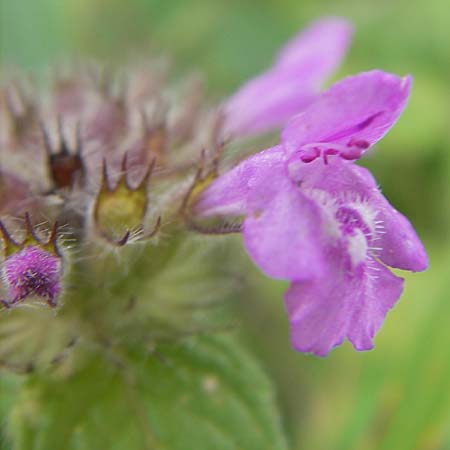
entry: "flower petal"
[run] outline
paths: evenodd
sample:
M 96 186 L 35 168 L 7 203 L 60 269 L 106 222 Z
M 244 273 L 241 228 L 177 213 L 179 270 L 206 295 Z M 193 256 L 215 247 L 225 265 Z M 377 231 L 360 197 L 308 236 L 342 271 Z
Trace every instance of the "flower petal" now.
M 388 311 L 393 308 L 400 297 L 402 293 L 404 280 L 394 274 L 383 265 L 375 261 L 372 261 L 364 282 L 364 294 L 361 295 L 359 304 L 353 304 L 354 312 L 346 335 L 357 351 L 369 350 L 373 348 L 373 339 L 375 335 L 380 328 Z
M 349 339 L 357 350 L 368 350 L 373 348 L 373 338 L 380 327 L 388 311 L 393 307 L 400 296 L 403 288 L 403 280 L 395 276 L 387 269 L 375 261 L 370 261 L 370 266 L 360 267 L 357 273 L 350 275 L 344 271 L 339 251 L 335 251 L 329 258 L 328 272 L 323 277 L 303 282 L 292 283 L 285 296 L 285 301 L 290 320 L 292 344 L 297 351 L 313 353 L 319 356 L 325 356 L 333 348 L 341 344 L 345 338 Z
M 353 29 L 347 21 L 337 18 L 330 18 L 315 22 L 289 42 L 282 50 L 273 67 L 245 84 L 225 103 L 225 111 L 227 119 L 227 131 L 234 135 L 244 135 L 267 131 L 274 127 L 281 126 L 293 115 L 299 112 L 315 98 L 319 88 L 324 81 L 336 68 L 341 61 L 349 45 Z
M 312 23 L 283 47 L 276 60 L 275 67 L 279 69 L 296 69 L 300 67 L 305 68 L 301 75 L 306 79 L 318 83 L 322 83 L 338 66 L 341 62 L 349 46 L 353 32 L 353 27 L 347 20 L 337 17 L 323 18 Z
M 304 145 L 314 143 L 332 143 L 346 145 L 351 141 L 366 141 L 370 146 L 374 144 L 384 136 L 394 124 L 399 117 L 407 103 L 412 79 L 409 75 L 403 78 L 377 70 L 349 77 L 335 84 L 326 91 L 309 107 L 290 121 L 282 134 L 282 142 L 288 155 L 292 155 L 301 149 Z
M 376 214 L 379 231 L 375 245 L 378 249 L 377 256 L 381 261 L 389 266 L 405 270 L 422 271 L 428 267 L 428 258 L 423 245 L 408 219 L 394 208 L 382 194 L 378 188 L 375 180 L 369 170 L 334 157 L 326 166 L 320 159 L 308 164 L 296 163 L 290 165 L 290 173 L 296 183 L 301 183 L 304 188 L 322 189 L 334 197 L 355 198 L 365 202 Z
M 323 254 L 322 247 L 317 231 L 320 227 L 322 219 L 317 205 L 301 193 L 300 189 L 286 176 L 278 182 L 279 193 L 268 202 L 257 195 L 251 205 L 252 210 L 245 220 L 243 234 L 245 247 L 253 260 L 269 277 L 291 280 L 304 280 L 321 275 L 323 265 Z
M 428 259 L 426 251 L 422 243 L 416 233 L 412 225 L 406 217 L 390 205 L 386 198 L 379 192 L 373 195 L 372 200 L 379 212 L 377 219 L 380 220 L 383 231 L 379 241 L 376 243 L 380 250 L 378 256 L 382 262 L 392 267 L 417 272 L 426 270 L 428 266 Z
M 218 178 L 203 192 L 195 207 L 195 213 L 202 215 L 213 215 L 220 214 L 241 215 L 247 213 L 247 203 L 252 190 L 257 192 L 255 196 L 267 201 L 275 194 L 278 188 L 275 180 L 287 178 L 284 160 L 285 160 L 284 153 L 279 145 L 256 154 L 243 161 L 231 170 Z M 270 184 L 267 180 L 271 180 Z

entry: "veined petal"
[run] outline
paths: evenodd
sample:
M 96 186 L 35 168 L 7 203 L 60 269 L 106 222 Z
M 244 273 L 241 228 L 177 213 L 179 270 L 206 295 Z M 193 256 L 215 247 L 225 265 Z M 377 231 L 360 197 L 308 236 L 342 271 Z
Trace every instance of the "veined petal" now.
M 349 77 L 335 84 L 326 91 L 307 109 L 290 120 L 282 134 L 282 142 L 288 155 L 292 155 L 301 150 L 304 145 L 315 143 L 325 143 L 347 145 L 351 142 L 364 142 L 371 146 L 383 137 L 395 123 L 406 105 L 409 95 L 412 80 L 410 76 L 402 78 L 377 70 Z
M 227 131 L 234 135 L 244 135 L 267 131 L 274 127 L 281 126 L 293 115 L 299 112 L 309 104 L 315 98 L 319 88 L 327 77 L 333 72 L 341 61 L 350 43 L 352 32 L 352 27 L 347 21 L 337 18 L 330 18 L 315 22 L 291 40 L 281 51 L 273 67 L 245 84 L 225 103 L 225 110 L 227 121 Z
M 247 251 L 255 263 L 270 277 L 291 280 L 304 280 L 321 275 L 324 263 L 323 246 L 320 241 L 320 230 L 322 219 L 318 206 L 312 201 L 303 195 L 300 190 L 287 176 L 279 182 L 279 192 L 268 203 L 259 197 L 255 197 L 251 205 L 252 209 L 245 220 L 243 232 L 244 242 Z
M 256 191 L 255 196 L 263 201 L 268 201 L 278 191 L 278 180 L 287 178 L 284 153 L 279 145 L 256 154 L 243 161 L 231 170 L 218 178 L 203 192 L 195 207 L 195 213 L 202 215 L 214 215 L 218 214 L 227 215 L 241 215 L 247 213 L 247 204 L 251 191 Z
M 373 338 L 380 327 L 388 311 L 394 306 L 402 291 L 403 285 L 403 280 L 395 276 L 387 269 L 376 261 L 368 261 L 355 274 L 349 274 L 344 271 L 339 251 L 335 251 L 329 255 L 327 273 L 322 277 L 303 282 L 296 282 L 291 285 L 285 296 L 285 301 L 290 320 L 292 345 L 299 351 L 313 353 L 319 356 L 324 356 L 333 348 L 341 344 L 345 338 L 349 339 L 357 350 L 367 350 L 373 348 Z
M 345 198 L 363 203 L 375 213 L 376 227 L 374 245 L 376 249 L 376 255 L 381 261 L 389 266 L 405 270 L 422 271 L 428 267 L 428 258 L 423 245 L 408 219 L 394 208 L 382 194 L 369 170 L 334 157 L 326 166 L 320 159 L 309 164 L 295 163 L 290 166 L 291 175 L 297 183 L 301 183 L 305 189 L 318 189 L 326 191 L 335 198 Z

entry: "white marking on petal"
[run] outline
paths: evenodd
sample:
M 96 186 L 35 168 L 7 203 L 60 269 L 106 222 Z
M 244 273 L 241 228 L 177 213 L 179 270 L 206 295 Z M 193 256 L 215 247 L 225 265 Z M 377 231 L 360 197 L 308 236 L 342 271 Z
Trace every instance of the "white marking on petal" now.
M 323 220 L 324 231 L 327 236 L 333 239 L 340 239 L 342 234 L 340 229 L 340 225 L 335 216 L 339 206 L 336 200 L 328 192 L 317 189 L 304 189 L 303 192 L 318 205 L 321 209 L 324 221 Z
M 352 268 L 356 267 L 363 262 L 369 260 L 371 255 L 376 256 L 383 249 L 375 243 L 380 240 L 380 236 L 385 233 L 383 221 L 377 219 L 378 211 L 374 210 L 368 199 L 363 198 L 357 193 L 351 191 L 343 192 L 337 199 L 329 193 L 325 191 L 317 189 L 302 189 L 304 193 L 320 207 L 323 219 L 323 228 L 324 234 L 335 242 L 342 241 L 346 243 L 347 251 L 350 258 Z M 359 226 L 355 223 L 352 228 L 352 233 L 344 232 L 343 223 L 338 219 L 340 208 L 352 210 L 359 215 L 361 221 L 364 225 Z
M 355 268 L 366 259 L 367 255 L 368 249 L 367 239 L 362 230 L 358 229 L 353 236 L 349 236 L 347 241 L 348 245 L 347 249 L 352 263 L 352 268 Z
M 383 226 L 382 221 L 376 220 L 378 212 L 374 210 L 366 199 L 357 198 L 345 205 L 353 209 L 359 213 L 363 221 L 369 228 L 371 232 L 372 236 L 375 236 L 379 232 L 376 230 Z

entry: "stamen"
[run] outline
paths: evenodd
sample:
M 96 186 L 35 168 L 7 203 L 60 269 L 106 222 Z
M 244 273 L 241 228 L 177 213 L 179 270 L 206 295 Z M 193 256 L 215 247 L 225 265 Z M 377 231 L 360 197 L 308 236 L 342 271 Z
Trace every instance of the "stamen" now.
M 365 150 L 370 147 L 369 142 L 352 138 L 346 145 L 325 142 L 313 143 L 304 145 L 300 150 L 300 158 L 302 162 L 309 163 L 322 156 L 324 163 L 328 165 L 328 157 L 337 155 L 346 160 L 356 160 L 360 158 Z
M 310 149 L 305 149 L 301 154 L 300 158 L 304 163 L 308 163 L 313 161 L 317 158 L 319 157 L 321 152 L 319 148 L 315 147 Z

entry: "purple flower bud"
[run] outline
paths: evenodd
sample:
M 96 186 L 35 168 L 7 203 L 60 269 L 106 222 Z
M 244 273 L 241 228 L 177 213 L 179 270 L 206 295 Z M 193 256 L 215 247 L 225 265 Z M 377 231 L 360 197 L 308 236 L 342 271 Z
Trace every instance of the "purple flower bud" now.
M 2 271 L 2 277 L 7 290 L 10 304 L 14 305 L 28 297 L 37 297 L 43 299 L 52 307 L 56 307 L 56 299 L 61 291 L 61 279 L 62 265 L 60 257 L 36 246 L 28 246 L 6 258 L 3 264 Z
M 26 234 L 20 242 L 14 240 L 2 222 L 0 222 L 0 234 L 4 259 L 1 268 L 1 275 L 7 296 L 7 300 L 0 300 L 5 307 L 10 307 L 30 297 L 42 299 L 51 307 L 57 307 L 56 299 L 61 292 L 62 256 L 57 246 L 58 228 L 58 222 L 55 223 L 47 239 L 43 240 L 36 232 L 31 220 L 30 215 L 26 212 L 25 217 Z

